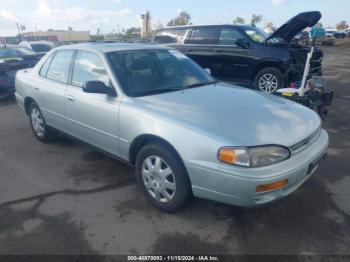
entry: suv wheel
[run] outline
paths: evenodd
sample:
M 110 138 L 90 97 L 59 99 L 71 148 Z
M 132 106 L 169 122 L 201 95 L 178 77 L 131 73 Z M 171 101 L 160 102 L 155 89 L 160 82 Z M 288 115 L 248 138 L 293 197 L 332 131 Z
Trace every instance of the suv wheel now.
M 34 133 L 38 140 L 42 142 L 49 142 L 53 141 L 56 137 L 57 135 L 57 131 L 50 127 L 46 125 L 46 123 L 40 110 L 37 104 L 33 102 L 32 102 L 29 107 L 29 117 L 31 126 Z
M 183 207 L 188 203 L 192 196 L 192 192 L 190 182 L 186 170 L 181 161 L 173 151 L 167 145 L 155 143 L 153 144 L 149 144 L 142 148 L 137 157 L 136 162 L 135 170 L 138 183 L 144 193 L 154 206 L 165 212 L 173 212 Z
M 255 88 L 261 91 L 268 93 L 273 93 L 277 90 L 281 88 L 283 88 L 284 81 L 283 80 L 283 76 L 280 70 L 279 70 L 275 68 L 265 68 L 258 72 L 258 73 L 255 78 L 254 85 Z

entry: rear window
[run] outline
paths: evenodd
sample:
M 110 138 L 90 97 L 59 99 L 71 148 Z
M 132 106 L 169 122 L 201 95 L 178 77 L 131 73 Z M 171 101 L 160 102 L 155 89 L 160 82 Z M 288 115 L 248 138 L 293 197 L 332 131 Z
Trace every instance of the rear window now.
M 53 58 L 55 54 L 51 54 L 53 55 L 50 55 L 49 59 L 48 57 L 47 59 L 44 63 L 41 69 L 40 70 L 39 74 L 42 76 L 46 77 L 48 69 L 51 63 L 52 59 Z
M 196 44 L 218 44 L 219 36 L 219 30 L 216 28 L 198 28 L 193 30 L 191 39 L 191 43 Z
M 54 57 L 49 66 L 49 68 L 47 72 L 46 77 L 52 80 L 63 83 L 67 83 L 68 81 L 68 77 L 71 63 L 74 52 L 74 50 L 60 50 L 62 51 L 57 51 L 57 52 Z
M 36 52 L 47 52 L 51 50 L 53 48 L 49 45 L 43 44 L 31 44 L 32 49 Z
M 162 30 L 158 32 L 157 33 L 153 40 L 153 42 L 161 44 L 164 43 L 180 43 L 183 41 L 186 34 L 187 29 L 171 29 L 167 30 Z

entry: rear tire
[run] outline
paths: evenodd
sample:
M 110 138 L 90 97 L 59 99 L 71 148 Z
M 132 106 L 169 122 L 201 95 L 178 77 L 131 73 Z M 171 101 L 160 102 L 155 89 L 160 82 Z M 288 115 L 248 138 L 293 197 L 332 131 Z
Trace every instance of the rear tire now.
M 54 141 L 57 137 L 57 131 L 51 127 L 47 126 L 44 118 L 39 107 L 38 106 L 35 102 L 32 102 L 29 106 L 29 111 L 28 109 L 29 114 L 29 118 L 31 126 L 32 129 L 34 134 L 39 141 L 46 143 Z
M 137 181 L 143 192 L 153 205 L 159 209 L 166 212 L 173 212 L 180 209 L 190 202 L 192 198 L 192 193 L 191 184 L 186 170 L 181 160 L 173 149 L 167 145 L 162 143 L 151 143 L 143 147 L 138 154 L 136 160 L 135 170 Z
M 254 87 L 258 90 L 268 93 L 273 93 L 277 90 L 284 87 L 284 83 L 285 83 L 282 72 L 279 70 L 270 66 L 259 71 L 256 76 L 254 82 Z

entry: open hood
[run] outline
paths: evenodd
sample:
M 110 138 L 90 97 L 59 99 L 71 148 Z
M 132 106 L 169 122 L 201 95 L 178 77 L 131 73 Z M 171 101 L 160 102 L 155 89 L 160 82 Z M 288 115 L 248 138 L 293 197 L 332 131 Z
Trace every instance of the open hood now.
M 313 27 L 320 19 L 322 15 L 319 11 L 311 11 L 309 12 L 304 12 L 297 15 L 284 24 L 280 27 L 272 34 L 265 40 L 267 41 L 274 38 L 282 38 L 288 43 L 299 33 L 308 27 Z

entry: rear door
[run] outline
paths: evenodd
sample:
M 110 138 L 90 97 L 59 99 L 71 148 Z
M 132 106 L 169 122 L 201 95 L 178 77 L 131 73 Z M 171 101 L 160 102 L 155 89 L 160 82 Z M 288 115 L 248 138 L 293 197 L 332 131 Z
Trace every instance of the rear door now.
M 186 40 L 184 45 L 175 46 L 178 50 L 184 53 L 198 63 L 201 67 L 211 69 L 213 72 L 213 68 L 216 62 L 216 49 L 218 44 L 219 32 L 219 27 L 195 27 L 189 32 Z
M 114 90 L 107 68 L 107 64 L 99 54 L 90 51 L 78 50 L 73 64 L 71 81 L 67 89 L 65 100 L 66 109 L 65 109 L 67 121 L 67 129 L 68 133 L 101 149 L 115 155 L 119 155 L 118 149 L 117 124 L 118 112 L 120 101 L 117 97 L 104 94 L 85 93 L 82 88 L 84 82 L 91 81 L 101 81 L 110 88 Z
M 48 125 L 55 127 L 63 131 L 66 131 L 65 118 L 64 120 L 65 108 L 64 104 L 65 92 L 67 87 L 70 69 L 74 53 L 74 50 L 59 50 L 48 57 L 42 66 L 39 72 L 39 77 L 35 78 L 36 83 L 32 83 L 35 100 L 38 104 Z

